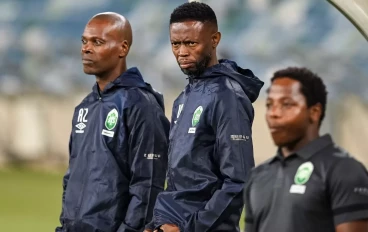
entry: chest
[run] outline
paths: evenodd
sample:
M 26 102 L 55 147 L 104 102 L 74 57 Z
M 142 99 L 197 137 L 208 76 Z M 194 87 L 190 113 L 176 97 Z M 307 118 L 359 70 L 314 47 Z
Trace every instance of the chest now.
M 306 215 L 317 213 L 322 213 L 328 210 L 328 205 L 329 205 L 326 186 L 325 182 L 322 177 L 320 169 L 310 162 L 291 162 L 283 165 L 279 163 L 272 165 L 267 169 L 258 174 L 252 182 L 252 186 L 250 192 L 250 199 L 252 211 L 256 217 L 278 217 L 281 215 L 290 217 L 294 214 L 302 213 Z
M 191 141 L 200 134 L 208 134 L 209 130 L 211 126 L 211 109 L 213 96 L 207 95 L 200 91 L 195 91 L 199 88 L 187 92 L 183 94 L 176 102 L 173 107 L 173 120 L 170 132 L 170 140 L 183 139 L 185 138 L 187 141 Z
M 123 120 L 122 102 L 118 100 L 116 101 L 98 101 L 87 104 L 83 104 L 76 108 L 72 121 L 73 130 L 72 128 L 73 147 L 83 149 L 84 147 L 88 147 L 93 150 L 98 148 L 92 148 L 105 144 L 109 146 L 116 143 L 119 139 L 119 134 L 121 133 Z

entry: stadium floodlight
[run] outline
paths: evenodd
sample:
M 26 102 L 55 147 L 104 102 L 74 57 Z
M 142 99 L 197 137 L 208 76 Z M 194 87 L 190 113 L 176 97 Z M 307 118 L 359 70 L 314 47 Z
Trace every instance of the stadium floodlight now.
M 352 22 L 358 30 L 362 33 L 364 37 L 368 40 L 368 0 L 326 0 L 329 2 L 333 5 Z

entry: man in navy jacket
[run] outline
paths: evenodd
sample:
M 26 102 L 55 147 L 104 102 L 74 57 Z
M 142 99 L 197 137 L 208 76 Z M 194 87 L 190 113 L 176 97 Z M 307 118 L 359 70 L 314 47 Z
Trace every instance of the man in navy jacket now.
M 144 229 L 144 225 L 151 221 L 153 208 L 158 193 L 163 190 L 167 166 L 167 155 L 169 122 L 164 114 L 163 96 L 155 92 L 149 84 L 145 83 L 137 68 L 126 69 L 126 60 L 132 41 L 132 32 L 129 22 L 122 16 L 115 13 L 102 13 L 93 17 L 86 26 L 82 38 L 82 46 L 81 53 L 85 74 L 96 75 L 96 82 L 91 93 L 76 107 L 72 122 L 73 127 L 69 144 L 70 155 L 69 166 L 63 182 L 63 192 L 62 211 L 60 219 L 61 225 L 55 231 L 62 232 L 139 232 Z
M 216 49 L 222 35 L 218 32 L 216 15 L 210 7 L 204 3 L 192 2 L 181 5 L 171 13 L 170 26 L 170 38 L 173 52 L 181 69 L 188 77 L 189 83 L 184 90 L 174 102 L 171 122 L 169 154 L 168 183 L 167 190 L 159 194 L 154 210 L 154 228 L 167 232 L 174 232 L 239 231 L 239 221 L 243 205 L 243 191 L 247 174 L 254 165 L 252 138 L 252 124 L 254 117 L 254 112 L 252 104 L 257 98 L 263 83 L 249 70 L 238 67 L 236 63 L 228 60 L 218 60 L 216 56 Z

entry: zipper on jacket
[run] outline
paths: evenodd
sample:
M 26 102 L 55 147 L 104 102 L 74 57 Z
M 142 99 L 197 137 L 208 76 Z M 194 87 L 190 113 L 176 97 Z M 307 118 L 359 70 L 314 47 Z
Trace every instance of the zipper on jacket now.
M 81 219 L 81 209 L 83 205 L 84 194 L 86 187 L 86 186 L 88 183 L 87 177 L 88 179 L 87 170 L 86 172 L 85 170 L 83 179 L 84 181 L 82 185 L 81 192 L 81 196 L 80 203 L 78 209 L 78 211 L 76 213 L 76 219 Z M 99 104 L 98 104 L 99 106 L 102 100 L 102 97 L 98 88 L 98 96 Z M 89 165 L 89 160 L 90 160 L 88 156 L 87 157 L 87 168 Z M 100 111 L 101 107 L 100 105 L 98 108 L 98 111 Z
M 168 162 L 169 164 L 168 173 L 170 185 L 172 186 L 173 190 L 177 191 L 174 185 L 171 177 L 172 172 L 171 163 L 171 156 L 172 156 L 171 152 L 176 143 L 176 139 L 173 139 L 172 142 L 169 147 L 169 158 Z M 186 92 L 184 96 L 187 96 L 186 98 L 185 99 L 181 115 L 183 115 L 189 96 L 191 92 L 192 87 L 193 86 L 189 85 L 189 91 L 188 95 Z M 180 117 L 177 120 L 176 125 L 179 126 L 179 122 L 180 122 L 182 117 L 178 116 Z M 176 130 L 178 128 L 175 128 L 175 132 Z
M 98 96 L 98 100 L 101 101 L 102 99 L 102 98 L 99 87 L 97 87 Z

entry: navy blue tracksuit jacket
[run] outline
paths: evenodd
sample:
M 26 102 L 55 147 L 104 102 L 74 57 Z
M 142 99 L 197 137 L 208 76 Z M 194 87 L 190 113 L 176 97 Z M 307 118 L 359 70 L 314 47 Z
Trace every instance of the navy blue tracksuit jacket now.
M 96 83 L 90 94 L 75 109 L 72 123 L 73 127 L 69 146 L 70 152 L 70 158 L 68 170 L 64 178 L 63 185 L 64 190 L 62 203 L 61 226 L 55 230 L 58 232 L 142 232 L 144 225 L 151 221 L 154 203 L 159 192 L 163 191 L 167 167 L 167 158 L 169 122 L 164 113 L 163 97 L 154 91 L 150 85 L 145 83 L 137 68 L 130 68 L 113 82 L 107 85 L 104 91 L 100 92 Z
M 220 59 L 220 63 L 207 69 L 200 77 L 189 77 L 190 82 L 174 103 L 173 108 L 170 134 L 169 157 L 169 165 L 167 178 L 168 184 L 166 191 L 159 193 L 154 210 L 154 226 L 157 227 L 164 224 L 174 224 L 179 226 L 181 232 L 188 232 L 225 231 L 234 232 L 239 231 L 239 221 L 243 205 L 243 191 L 247 174 L 254 165 L 252 138 L 252 125 L 254 114 L 252 104 L 257 98 L 263 83 L 249 70 L 242 69 L 234 62 Z

